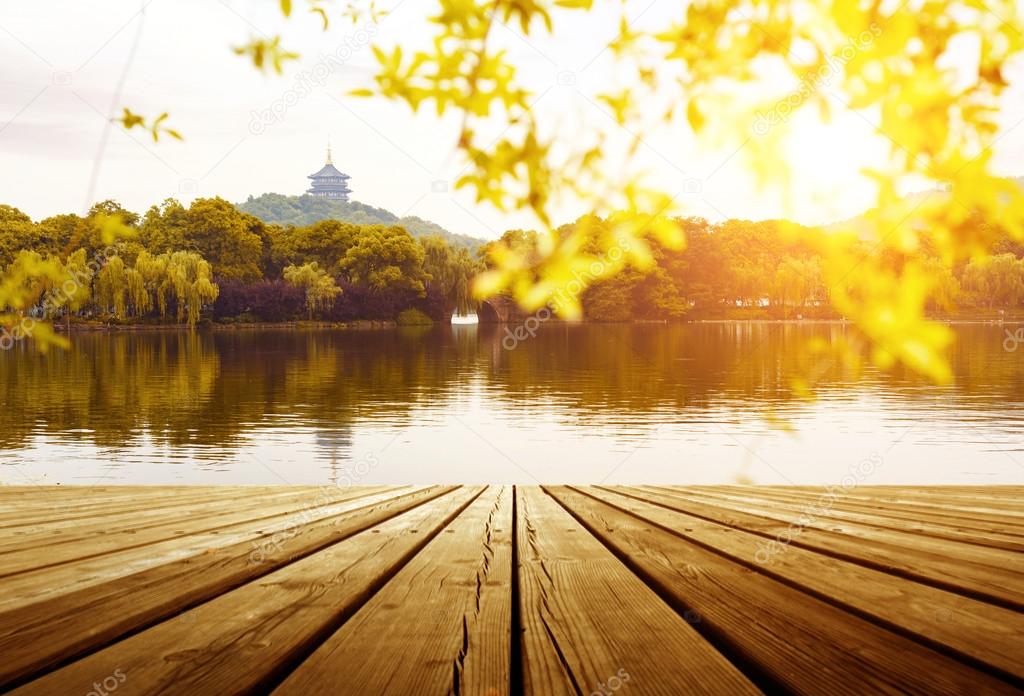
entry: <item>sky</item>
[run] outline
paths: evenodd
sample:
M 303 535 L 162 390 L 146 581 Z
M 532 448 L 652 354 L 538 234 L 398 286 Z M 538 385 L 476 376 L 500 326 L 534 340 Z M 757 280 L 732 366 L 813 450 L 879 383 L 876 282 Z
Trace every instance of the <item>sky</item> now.
M 93 201 L 113 198 L 139 213 L 171 196 L 186 203 L 196 197 L 219 196 L 235 202 L 267 192 L 298 195 L 308 186 L 307 175 L 322 167 L 329 139 L 335 165 L 349 176 L 354 200 L 437 222 L 453 232 L 493 239 L 508 229 L 536 226 L 527 214 L 502 212 L 475 202 L 472 192 L 452 188 L 464 166 L 454 146 L 459 123 L 453 115 L 439 118 L 429 111 L 414 114 L 404 105 L 349 96 L 349 90 L 369 85 L 375 63 L 367 44 L 401 45 L 410 51 L 428 40 L 424 20 L 434 3 L 423 0 L 378 0 L 390 13 L 375 25 L 353 25 L 339 18 L 325 34 L 317 17 L 300 12 L 285 21 L 273 0 L 133 0 L 2 2 L 0 8 L 0 199 L 38 219 L 61 212 L 83 212 Z M 789 190 L 759 188 L 742 155 L 743 142 L 710 147 L 697 141 L 687 128 L 665 128 L 644 137 L 636 164 L 663 190 L 679 193 L 679 213 L 712 219 L 789 217 L 809 224 L 850 218 L 869 206 L 874 189 L 857 171 L 884 158 L 885 144 L 863 117 L 838 108 L 833 124 L 803 123 L 789 158 L 794 174 Z M 609 151 L 623 148 L 632 136 L 613 125 L 609 113 L 593 97 L 618 78 L 608 43 L 617 35 L 618 3 L 597 3 L 598 9 L 585 16 L 577 13 L 552 36 L 523 36 L 517 26 L 496 25 L 494 43 L 508 50 L 534 95 L 533 110 L 551 134 L 569 146 L 576 134 L 600 127 Z M 1014 66 L 1009 76 L 1012 87 L 1004 97 L 994 165 L 999 174 L 1024 175 L 1024 66 Z M 281 76 L 261 74 L 231 50 L 254 36 L 282 33 L 285 46 L 303 54 Z M 124 106 L 148 116 L 170 111 L 168 123 L 186 138 L 153 143 L 145 134 L 112 128 L 97 169 L 96 162 L 108 116 Z M 629 0 L 626 10 L 636 27 L 661 28 L 681 11 L 675 0 Z M 579 200 L 562 200 L 555 221 L 568 223 L 587 210 Z M 307 93 L 300 95 L 297 86 L 302 74 L 317 76 Z M 112 101 L 123 75 L 123 93 L 116 105 Z M 344 60 L 326 63 L 329 54 Z

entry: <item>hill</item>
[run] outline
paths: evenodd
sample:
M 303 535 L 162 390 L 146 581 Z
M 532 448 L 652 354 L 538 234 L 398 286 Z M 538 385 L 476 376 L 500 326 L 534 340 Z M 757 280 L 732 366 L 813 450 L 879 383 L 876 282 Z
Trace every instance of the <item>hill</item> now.
M 436 223 L 414 216 L 400 217 L 386 210 L 355 201 L 347 202 L 305 195 L 299 196 L 289 196 L 273 193 L 266 193 L 256 197 L 250 196 L 245 202 L 237 205 L 238 209 L 271 224 L 306 226 L 322 220 L 331 219 L 366 225 L 400 225 L 415 237 L 440 236 L 454 246 L 461 246 L 474 250 L 487 240 L 450 232 Z
M 866 219 L 866 213 L 861 214 L 841 221 L 825 224 L 822 228 L 827 231 L 834 231 L 840 229 L 854 229 L 861 238 L 865 240 L 874 239 L 875 231 L 871 228 Z M 908 212 L 927 197 L 936 194 L 943 196 L 950 195 L 941 189 L 934 189 L 914 192 L 904 196 L 903 202 Z M 1006 177 L 1011 181 L 1024 189 L 1024 177 Z

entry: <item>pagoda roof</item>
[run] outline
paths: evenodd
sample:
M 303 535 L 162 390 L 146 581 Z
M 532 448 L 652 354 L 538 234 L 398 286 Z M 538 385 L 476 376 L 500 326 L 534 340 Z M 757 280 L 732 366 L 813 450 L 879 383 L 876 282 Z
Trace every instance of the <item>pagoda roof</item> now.
M 312 179 L 320 177 L 341 177 L 346 179 L 351 178 L 346 174 L 340 172 L 332 163 L 328 162 L 322 169 L 315 173 L 306 177 Z

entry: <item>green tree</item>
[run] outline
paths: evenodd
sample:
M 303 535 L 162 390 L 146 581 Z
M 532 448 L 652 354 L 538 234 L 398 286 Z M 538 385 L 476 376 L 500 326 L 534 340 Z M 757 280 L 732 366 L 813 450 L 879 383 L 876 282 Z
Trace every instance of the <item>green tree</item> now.
M 963 279 L 964 288 L 972 293 L 973 302 L 979 306 L 1010 308 L 1019 306 L 1024 296 L 1024 261 L 1017 259 L 1011 252 L 982 259 L 972 260 L 965 269 Z
M 144 250 L 136 257 L 134 269 L 138 275 L 142 288 L 136 287 L 135 293 L 140 296 L 140 304 L 148 307 L 157 309 L 161 317 L 166 317 L 168 310 L 168 297 L 173 288 L 171 278 L 168 273 L 168 265 L 172 254 L 168 253 L 155 256 Z M 144 291 L 148 296 L 148 300 L 142 300 L 140 294 Z
M 270 260 L 272 264 L 282 268 L 287 265 L 298 265 L 315 261 L 322 268 L 334 268 L 362 232 L 361 226 L 335 220 L 326 220 L 304 227 L 268 227 L 268 235 L 270 242 Z
M 421 296 L 425 293 L 425 284 L 430 278 L 423 268 L 425 253 L 423 247 L 403 228 L 394 226 L 388 227 L 374 226 L 366 228 L 338 263 L 339 268 L 352 282 L 376 289 L 396 289 L 413 291 Z
M 212 265 L 196 252 L 177 251 L 170 254 L 167 259 L 166 274 L 170 287 L 173 291 L 177 306 L 177 317 L 179 322 L 185 321 L 192 327 L 198 322 L 203 306 L 216 300 L 219 293 L 218 286 L 212 282 Z
M 38 248 L 38 236 L 36 228 L 29 216 L 16 208 L 8 205 L 0 205 L 0 269 L 12 263 L 21 250 L 44 251 Z
M 424 251 L 423 267 L 426 274 L 430 276 L 430 284 L 437 287 L 445 299 L 446 311 L 462 314 L 467 314 L 477 307 L 471 292 L 471 280 L 482 268 L 482 264 L 470 254 L 469 250 L 464 247 L 453 248 L 441 237 L 432 236 L 419 239 Z
M 109 258 L 97 275 L 95 291 L 97 302 L 102 312 L 112 313 L 115 318 L 122 319 L 126 318 L 128 309 L 128 269 L 119 255 Z
M 328 309 L 332 306 L 336 298 L 343 291 L 336 284 L 334 279 L 314 261 L 300 266 L 289 266 L 284 269 L 283 276 L 287 282 L 297 287 L 304 289 L 309 320 L 312 320 L 314 313 Z
M 220 278 L 247 281 L 262 279 L 261 265 L 264 255 L 265 230 L 262 222 L 250 215 L 240 212 L 229 202 L 220 198 L 196 199 L 187 210 L 175 199 L 168 199 L 159 207 L 153 206 L 145 215 L 140 230 L 140 240 L 144 248 L 155 254 L 180 251 L 194 251 L 211 265 L 214 276 Z
M 62 280 L 49 290 L 44 301 L 44 306 L 49 317 L 56 318 L 63 314 L 69 330 L 72 315 L 84 309 L 91 299 L 91 292 L 94 270 L 88 261 L 85 249 L 78 249 L 60 264 Z

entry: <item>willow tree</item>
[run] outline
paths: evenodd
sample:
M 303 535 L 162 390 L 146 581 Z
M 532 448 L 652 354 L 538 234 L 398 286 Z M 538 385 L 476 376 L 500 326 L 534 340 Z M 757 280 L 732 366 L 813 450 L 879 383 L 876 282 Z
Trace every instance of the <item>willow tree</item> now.
M 193 252 L 177 251 L 169 254 L 166 265 L 166 275 L 175 298 L 177 306 L 177 317 L 179 322 L 187 321 L 190 327 L 198 322 L 203 305 L 214 302 L 219 294 L 219 289 L 212 281 L 212 270 L 210 264 L 200 254 Z
M 59 265 L 61 280 L 50 289 L 44 300 L 44 306 L 48 318 L 56 318 L 63 314 L 66 321 L 66 325 L 69 331 L 71 315 L 85 308 L 91 299 L 92 295 L 91 291 L 95 268 L 89 263 L 85 249 L 78 249 Z
M 43 351 L 51 345 L 68 346 L 67 340 L 56 335 L 48 322 L 31 320 L 25 316 L 26 310 L 38 302 L 41 292 L 66 280 L 67 267 L 62 265 L 58 258 L 50 257 L 44 259 L 37 252 L 23 252 L 0 273 L 0 343 L 5 345 L 15 340 L 32 338 Z M 109 246 L 114 240 L 132 235 L 132 229 L 120 214 L 108 214 L 100 210 L 94 210 L 84 223 L 101 240 Z
M 974 294 L 974 301 L 984 306 L 1019 307 L 1024 296 L 1024 261 L 1018 259 L 1012 254 L 1007 253 L 973 261 L 965 268 L 963 276 L 964 288 Z
M 310 262 L 300 266 L 290 265 L 283 270 L 283 277 L 289 283 L 304 290 L 309 320 L 313 319 L 314 312 L 330 309 L 337 297 L 343 292 L 336 284 L 334 278 L 321 268 L 317 262 Z
M 147 305 L 150 309 L 157 308 L 161 317 L 166 317 L 168 308 L 168 297 L 172 287 L 172 282 L 167 272 L 171 254 L 167 253 L 155 256 L 143 249 L 137 256 L 134 268 L 138 275 L 141 286 L 138 292 L 144 291 L 148 297 Z
M 482 264 L 470 255 L 469 250 L 463 247 L 453 248 L 442 237 L 432 236 L 418 240 L 424 251 L 423 270 L 430 276 L 430 283 L 438 288 L 445 300 L 447 310 L 463 314 L 467 314 L 475 309 L 475 303 L 471 291 L 472 278 L 482 269 Z
M 105 264 L 96 276 L 95 293 L 97 303 L 102 311 L 113 313 L 114 318 L 123 319 L 128 316 L 128 269 L 120 256 L 112 256 Z

